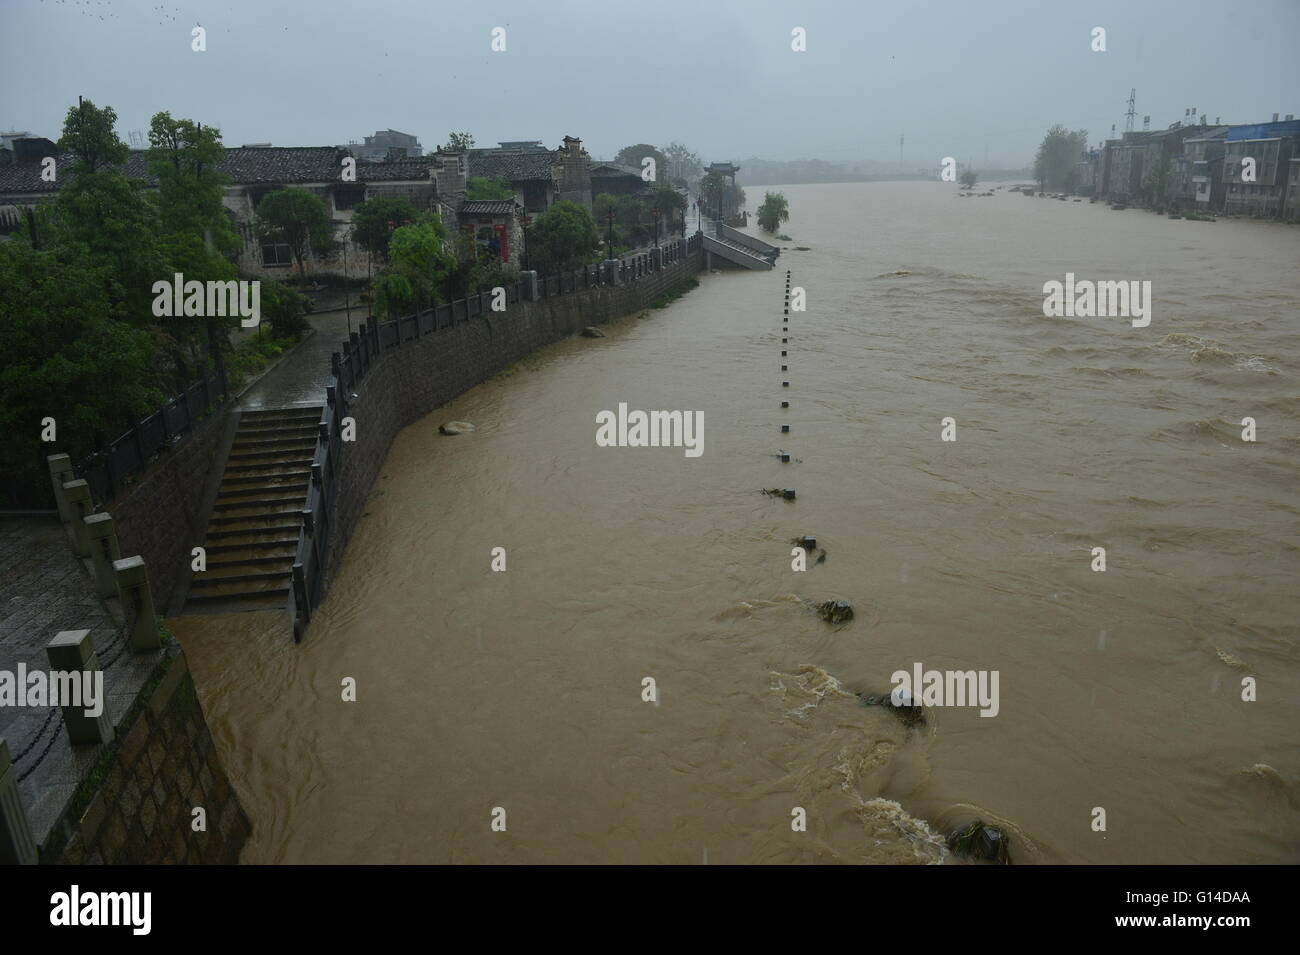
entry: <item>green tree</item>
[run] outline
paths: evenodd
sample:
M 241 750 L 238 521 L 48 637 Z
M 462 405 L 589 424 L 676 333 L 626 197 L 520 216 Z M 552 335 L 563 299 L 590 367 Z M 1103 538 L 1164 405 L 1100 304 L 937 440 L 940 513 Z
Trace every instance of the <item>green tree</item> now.
M 305 317 L 312 305 L 311 299 L 281 283 L 273 280 L 262 279 L 260 283 L 260 312 L 270 326 L 273 335 L 277 338 L 299 338 L 308 325 Z
M 655 162 L 655 177 L 652 182 L 669 182 L 669 159 L 655 146 L 643 143 L 625 147 L 619 151 L 615 158 L 615 163 L 635 168 L 640 172 L 644 169 L 643 160 L 647 157 L 653 158 Z
M 466 151 L 474 147 L 474 138 L 469 132 L 451 132 L 448 136 L 448 140 L 445 149 L 449 151 Z
M 431 221 L 401 226 L 393 232 L 389 245 L 389 266 L 375 281 L 375 303 L 379 313 L 395 318 L 436 303 L 439 291 L 456 265 L 444 248 L 445 235 L 440 223 Z
M 699 156 L 684 145 L 675 141 L 668 144 L 663 151 L 669 163 L 668 180 L 671 184 L 686 187 L 691 183 L 697 180 L 703 173 L 703 165 Z
M 582 206 L 570 201 L 561 201 L 554 204 L 544 213 L 537 217 L 528 234 L 530 263 L 544 274 L 573 269 L 592 260 L 600 241 L 592 215 Z
M 968 169 L 963 171 L 959 177 L 959 181 L 960 185 L 968 189 L 973 189 L 978 181 L 977 175 L 974 170 Z
M 467 180 L 466 199 L 471 200 L 506 200 L 515 198 L 514 190 L 509 182 L 501 178 L 472 177 Z
M 81 100 L 78 106 L 70 107 L 66 115 L 61 136 L 57 144 L 59 151 L 73 154 L 75 167 L 80 172 L 93 173 L 105 166 L 115 166 L 123 164 L 129 156 L 129 146 L 119 139 L 115 131 L 116 113 L 111 107 L 97 108 L 88 100 Z
M 1034 163 L 1034 178 L 1040 183 L 1040 189 L 1063 189 L 1069 174 L 1082 158 L 1087 145 L 1087 130 L 1071 131 L 1058 123 L 1050 129 L 1039 146 Z
M 288 245 L 297 265 L 300 278 L 305 278 L 305 259 L 309 251 L 317 255 L 326 254 L 335 247 L 332 224 L 324 202 L 304 188 L 288 187 L 268 193 L 257 206 L 255 229 L 260 237 Z
M 433 216 L 417 209 L 406 200 L 398 198 L 378 198 L 365 201 L 355 208 L 352 219 L 352 234 L 357 245 L 375 255 L 381 263 L 388 261 L 389 245 L 393 232 L 402 226 L 431 220 Z
M 82 460 L 95 446 L 98 436 L 128 426 L 133 420 L 155 408 L 163 395 L 151 384 L 154 349 L 149 330 L 118 321 L 100 273 L 85 259 L 59 251 L 34 249 L 24 240 L 16 238 L 0 245 L 0 375 L 0 432 L 5 433 L 5 477 L 0 499 L 9 498 L 15 504 L 48 498 L 48 478 L 43 472 L 43 456 L 57 449 Z M 40 441 L 41 421 L 47 416 L 55 419 L 58 441 L 52 446 Z
M 152 116 L 146 162 L 158 182 L 157 205 L 160 223 L 159 249 L 166 276 L 182 272 L 187 280 L 224 281 L 236 278 L 236 269 L 225 255 L 239 248 L 241 242 L 223 202 L 224 188 L 230 179 L 218 171 L 225 154 L 218 129 L 183 118 L 175 119 L 165 110 Z M 225 376 L 224 353 L 228 347 L 228 333 L 238 320 L 238 316 L 222 317 L 207 315 L 202 320 L 202 337 L 206 340 L 208 361 L 222 380 Z M 197 321 L 176 316 L 164 328 L 179 343 L 192 340 L 200 334 Z M 170 350 L 182 381 L 190 377 L 179 346 Z
M 782 193 L 770 193 L 765 193 L 764 201 L 757 211 L 757 219 L 761 228 L 768 233 L 775 233 L 781 224 L 789 220 L 788 202 Z

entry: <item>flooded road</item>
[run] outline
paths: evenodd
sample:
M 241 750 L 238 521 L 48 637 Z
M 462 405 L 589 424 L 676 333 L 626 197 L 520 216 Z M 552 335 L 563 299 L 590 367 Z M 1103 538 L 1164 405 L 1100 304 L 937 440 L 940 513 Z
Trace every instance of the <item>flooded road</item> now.
M 255 827 L 244 862 L 948 862 L 938 833 L 977 817 L 1009 827 L 1015 863 L 1300 862 L 1300 648 L 1297 643 L 1300 230 L 1259 222 L 1202 223 L 1005 194 L 958 200 L 950 184 L 890 183 L 786 186 L 792 239 L 773 272 L 713 274 L 673 306 L 606 326 L 608 339 L 573 339 L 546 349 L 398 434 L 330 593 L 298 648 L 279 615 L 176 618 L 221 755 Z M 1000 711 L 933 707 L 913 729 L 853 693 L 888 693 L 891 672 L 924 668 L 999 671 Z M 1152 280 L 1152 320 L 1044 318 L 1042 284 L 1070 273 L 1093 280 Z M 627 407 L 704 412 L 704 449 L 596 447 L 596 414 Z M 857 617 L 838 629 L 808 613 L 802 600 L 848 599 Z M 780 345 L 784 269 L 809 298 Z M 792 573 L 791 537 L 815 534 L 827 560 Z M 438 423 L 474 421 L 476 434 L 442 438 Z M 762 496 L 772 486 L 797 489 L 794 503 Z M 507 572 L 491 572 L 492 548 L 506 548 Z M 791 831 L 793 808 L 807 810 L 807 832 Z M 1257 441 L 1241 441 L 1242 418 L 1256 419 Z M 341 700 L 341 680 L 356 679 L 356 703 Z M 1244 677 L 1257 681 L 1257 702 L 1242 702 Z M 1106 547 L 1106 572 L 1092 571 L 1094 547 Z M 954 418 L 957 441 L 941 441 L 943 418 Z M 494 808 L 506 810 L 506 832 L 491 831 Z M 655 679 L 658 702 L 642 700 L 644 678 Z

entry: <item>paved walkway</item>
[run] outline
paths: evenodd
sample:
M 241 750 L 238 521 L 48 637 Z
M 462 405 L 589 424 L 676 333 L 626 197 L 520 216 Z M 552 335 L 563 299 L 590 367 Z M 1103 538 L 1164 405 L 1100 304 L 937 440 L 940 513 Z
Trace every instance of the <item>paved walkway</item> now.
M 325 390 L 330 374 L 330 360 L 332 352 L 341 351 L 343 341 L 348 338 L 349 322 L 345 310 L 310 314 L 306 317 L 316 333 L 305 341 L 284 361 L 250 388 L 238 401 L 239 408 L 246 411 L 298 406 L 316 406 L 325 404 Z M 357 306 L 354 302 L 351 318 L 351 330 L 358 330 L 367 317 L 365 305 Z
M 128 709 L 160 658 L 160 652 L 133 654 L 108 605 L 96 596 L 88 571 L 72 551 L 71 542 L 56 516 L 0 517 L 0 565 L 6 572 L 0 583 L 0 669 L 15 675 L 20 661 L 31 671 L 50 671 L 45 646 L 59 631 L 89 629 L 102 671 L 107 710 L 116 725 Z M 70 744 L 58 708 L 0 705 L 0 735 L 6 739 L 19 781 L 19 791 L 37 844 L 42 843 L 81 781 L 104 749 L 99 744 Z

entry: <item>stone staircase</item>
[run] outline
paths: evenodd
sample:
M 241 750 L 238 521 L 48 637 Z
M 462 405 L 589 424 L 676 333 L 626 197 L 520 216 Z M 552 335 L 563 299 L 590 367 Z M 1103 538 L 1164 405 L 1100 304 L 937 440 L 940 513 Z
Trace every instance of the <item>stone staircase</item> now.
M 754 245 L 750 246 L 732 237 L 726 233 L 739 234 L 725 227 L 719 228 L 716 222 L 705 220 L 706 226 L 703 235 L 703 246 L 706 251 L 719 256 L 745 268 L 756 270 L 772 270 L 780 249 L 757 240 L 747 237 Z M 761 251 L 753 246 L 757 246 L 767 251 Z
M 291 589 L 291 570 L 310 483 L 310 469 L 322 413 L 320 406 L 246 411 L 241 416 L 205 536 L 207 571 L 193 573 L 184 612 L 203 613 L 287 608 Z

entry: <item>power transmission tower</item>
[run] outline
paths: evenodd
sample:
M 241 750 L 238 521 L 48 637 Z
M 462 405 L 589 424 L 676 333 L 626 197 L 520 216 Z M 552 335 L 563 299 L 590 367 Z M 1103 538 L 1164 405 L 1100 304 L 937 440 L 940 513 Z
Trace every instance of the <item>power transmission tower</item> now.
M 1135 88 L 1131 88 L 1130 96 L 1128 100 L 1128 110 L 1126 114 L 1126 122 L 1125 131 L 1130 132 L 1134 130 L 1135 112 Z

